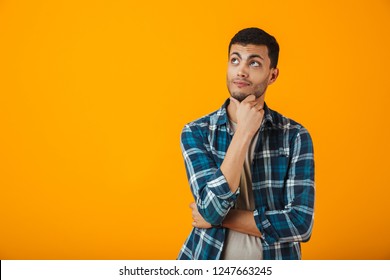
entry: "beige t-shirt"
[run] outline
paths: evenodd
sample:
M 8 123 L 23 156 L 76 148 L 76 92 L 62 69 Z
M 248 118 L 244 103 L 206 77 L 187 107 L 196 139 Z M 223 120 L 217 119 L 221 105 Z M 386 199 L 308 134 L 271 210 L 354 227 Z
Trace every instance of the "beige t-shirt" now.
M 226 235 L 223 249 L 221 259 L 228 260 L 246 260 L 263 259 L 261 239 L 257 237 L 242 233 L 230 229 L 226 229 Z M 240 192 L 235 205 L 234 208 L 238 209 L 254 211 L 255 210 L 255 206 L 252 188 L 251 165 L 259 133 L 256 133 L 250 144 L 241 175 L 240 184 L 239 186 Z M 234 131 L 236 130 L 236 123 L 229 121 L 230 128 Z

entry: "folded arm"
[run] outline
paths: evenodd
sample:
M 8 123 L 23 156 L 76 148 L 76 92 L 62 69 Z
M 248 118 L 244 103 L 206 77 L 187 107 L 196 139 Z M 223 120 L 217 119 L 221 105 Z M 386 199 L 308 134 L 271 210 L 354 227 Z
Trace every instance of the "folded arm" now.
M 262 237 L 266 243 L 271 244 L 277 242 L 285 242 L 306 241 L 310 239 L 314 217 L 314 167 L 313 148 L 311 139 L 306 129 L 302 128 L 296 136 L 292 147 L 293 153 L 285 186 L 285 207 L 281 210 L 269 210 L 264 206 L 258 208 L 254 211 L 248 211 L 235 209 L 231 209 L 221 223 L 223 227 L 231 229 L 254 236 Z M 203 228 L 208 228 L 212 226 L 202 219 L 202 215 L 197 215 L 197 210 L 195 205 L 191 205 L 194 222 L 192 226 Z
M 235 209 L 230 209 L 230 210 L 221 224 L 222 227 L 234 230 L 243 233 L 259 237 L 261 237 L 261 233 L 257 227 L 253 216 L 253 212 L 251 211 Z M 200 214 L 195 203 L 191 203 L 190 207 L 192 211 L 192 215 L 193 221 L 192 226 L 199 228 L 211 228 L 212 226 L 210 223 L 206 222 Z

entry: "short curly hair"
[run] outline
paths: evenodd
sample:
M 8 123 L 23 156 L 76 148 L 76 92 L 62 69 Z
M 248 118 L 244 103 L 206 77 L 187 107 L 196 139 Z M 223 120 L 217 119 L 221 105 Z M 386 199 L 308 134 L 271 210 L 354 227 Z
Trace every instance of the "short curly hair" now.
M 233 37 L 230 42 L 228 50 L 228 54 L 230 54 L 231 45 L 236 44 L 242 45 L 244 46 L 249 44 L 258 45 L 265 45 L 268 50 L 268 55 L 270 59 L 270 68 L 276 68 L 278 63 L 279 49 L 279 45 L 274 37 L 263 30 L 255 27 L 252 27 L 241 30 L 237 33 Z

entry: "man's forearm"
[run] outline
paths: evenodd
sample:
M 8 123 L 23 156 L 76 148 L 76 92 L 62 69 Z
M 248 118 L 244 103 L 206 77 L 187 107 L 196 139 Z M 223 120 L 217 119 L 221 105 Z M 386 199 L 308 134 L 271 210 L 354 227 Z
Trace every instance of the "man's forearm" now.
M 259 230 L 256 225 L 252 211 L 243 210 L 235 209 L 231 209 L 225 218 L 222 223 L 222 227 L 230 229 L 243 233 L 259 237 L 261 237 L 261 234 Z M 210 228 L 213 226 L 204 219 L 200 214 L 195 203 L 193 202 L 189 205 L 192 210 L 193 226 L 199 228 Z
M 221 170 L 227 181 L 230 189 L 234 194 L 239 186 L 242 169 L 249 146 L 251 139 L 250 135 L 242 131 L 237 130 L 233 137 L 226 154 L 223 162 L 221 166 Z
M 257 227 L 254 219 L 253 212 L 251 211 L 235 209 L 231 209 L 228 214 L 223 221 L 222 224 L 223 227 L 234 230 L 239 232 L 248 234 L 253 236 L 262 237 L 261 233 Z
M 230 144 L 220 169 L 225 177 L 231 191 L 235 193 L 239 185 L 242 170 L 246 155 L 248 151 L 250 143 L 255 134 L 258 130 L 262 121 L 264 113 L 263 106 L 264 102 L 263 97 L 256 99 L 255 95 L 250 95 L 241 102 L 231 97 L 231 102 L 227 108 L 230 118 L 237 123 L 237 129 Z

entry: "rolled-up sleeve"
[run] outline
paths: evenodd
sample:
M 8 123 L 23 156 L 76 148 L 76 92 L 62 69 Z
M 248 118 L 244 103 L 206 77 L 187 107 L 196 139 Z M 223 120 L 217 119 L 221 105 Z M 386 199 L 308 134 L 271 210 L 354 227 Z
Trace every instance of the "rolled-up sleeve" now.
M 225 177 L 213 158 L 207 136 L 202 134 L 200 128 L 195 125 L 186 125 L 183 129 L 181 135 L 181 148 L 185 163 L 186 171 L 191 190 L 196 202 L 199 212 L 206 221 L 213 225 L 220 225 L 237 198 L 237 192 L 233 193 L 230 189 Z

